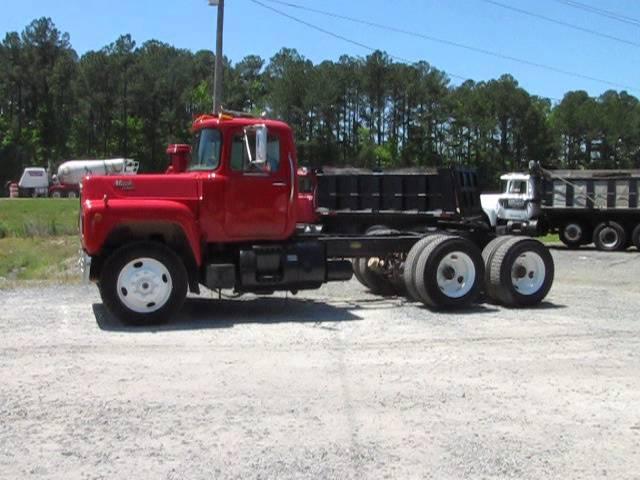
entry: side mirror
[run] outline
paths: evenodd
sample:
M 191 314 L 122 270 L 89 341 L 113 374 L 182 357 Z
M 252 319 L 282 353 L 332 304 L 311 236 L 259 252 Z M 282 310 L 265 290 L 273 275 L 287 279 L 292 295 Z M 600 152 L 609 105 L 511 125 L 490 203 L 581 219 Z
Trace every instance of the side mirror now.
M 248 154 L 250 163 L 261 166 L 267 163 L 268 128 L 264 125 L 256 125 L 244 129 L 244 139 L 246 150 Z M 252 151 L 251 145 L 252 143 L 249 138 L 249 133 L 255 133 L 255 151 Z
M 268 134 L 268 130 L 266 126 L 262 125 L 256 129 L 256 156 L 255 163 L 261 164 L 265 164 L 267 161 L 267 152 Z

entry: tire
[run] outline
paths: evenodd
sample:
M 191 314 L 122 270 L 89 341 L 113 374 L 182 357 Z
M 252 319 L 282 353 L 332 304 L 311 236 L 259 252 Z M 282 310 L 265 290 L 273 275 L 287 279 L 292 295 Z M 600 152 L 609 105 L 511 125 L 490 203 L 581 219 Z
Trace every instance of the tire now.
M 612 221 L 600 223 L 594 231 L 593 237 L 593 241 L 597 249 L 603 251 L 611 251 L 624 250 L 627 245 L 627 236 L 623 227 L 619 223 Z
M 352 268 L 354 275 L 359 282 L 360 283 L 364 286 L 368 288 L 368 285 L 365 284 L 362 275 L 359 262 L 359 259 L 352 259 Z
M 383 296 L 392 296 L 396 294 L 403 294 L 402 290 L 397 288 L 398 283 L 388 279 L 369 268 L 368 263 L 371 258 L 360 258 L 353 261 L 353 266 L 354 274 L 358 280 L 362 284 L 373 294 Z M 383 225 L 374 225 L 366 230 L 365 235 L 369 236 L 374 234 L 385 235 L 390 235 L 399 233 L 399 231 L 391 229 Z
M 51 196 L 53 198 L 61 198 L 62 196 L 61 192 L 57 190 L 53 192 L 52 191 Z
M 591 239 L 589 233 L 584 225 L 579 222 L 568 222 L 559 229 L 559 238 L 564 245 L 571 249 L 576 249 L 583 245 L 590 243 Z
M 407 297 L 413 301 L 421 301 L 420 297 L 415 285 L 415 275 L 418 259 L 423 250 L 431 243 L 441 237 L 446 236 L 443 234 L 433 234 L 422 238 L 412 247 L 407 255 L 404 265 L 403 278 Z
M 474 301 L 480 292 L 484 277 L 484 267 L 480 250 L 469 240 L 460 237 L 450 236 L 443 236 L 435 240 L 426 246 L 418 258 L 415 274 L 415 286 L 421 301 L 430 307 L 437 309 L 454 309 L 466 307 Z
M 485 267 L 484 286 L 485 295 L 490 299 L 495 301 L 497 294 L 490 281 L 490 276 L 491 264 L 496 253 L 499 247 L 505 243 L 515 238 L 514 236 L 505 235 L 503 236 L 499 236 L 494 239 L 488 244 L 485 247 L 482 252 L 483 263 Z
M 495 301 L 509 307 L 525 307 L 537 305 L 546 297 L 552 285 L 554 276 L 554 262 L 549 250 L 539 241 L 523 237 L 512 237 L 497 248 L 489 264 L 489 273 L 488 290 Z
M 357 264 L 356 268 L 361 276 L 363 285 L 373 294 L 383 296 L 392 296 L 396 294 L 395 288 L 391 282 L 381 275 L 371 269 L 368 265 L 369 258 L 360 258 L 356 260 Z
M 73 199 L 78 198 L 78 195 L 76 191 L 69 191 L 66 196 L 67 196 L 67 198 Z
M 640 250 L 640 224 L 638 224 L 634 229 L 632 233 L 632 242 L 635 247 L 639 250 Z
M 188 276 L 183 262 L 173 251 L 161 244 L 150 242 L 140 242 L 122 247 L 113 253 L 106 261 L 102 269 L 99 280 L 101 296 L 104 304 L 111 313 L 125 324 L 137 326 L 155 325 L 168 321 L 181 307 L 186 297 Z

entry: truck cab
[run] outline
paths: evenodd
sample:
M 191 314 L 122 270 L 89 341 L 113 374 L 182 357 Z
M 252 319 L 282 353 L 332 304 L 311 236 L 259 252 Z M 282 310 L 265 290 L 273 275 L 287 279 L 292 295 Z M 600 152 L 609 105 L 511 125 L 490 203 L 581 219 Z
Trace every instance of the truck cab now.
M 501 194 L 485 194 L 481 195 L 482 208 L 492 227 L 497 228 L 503 226 L 511 230 L 529 231 L 536 228 L 536 221 L 540 215 L 540 197 L 537 185 L 537 176 L 525 173 L 510 173 L 501 176 Z

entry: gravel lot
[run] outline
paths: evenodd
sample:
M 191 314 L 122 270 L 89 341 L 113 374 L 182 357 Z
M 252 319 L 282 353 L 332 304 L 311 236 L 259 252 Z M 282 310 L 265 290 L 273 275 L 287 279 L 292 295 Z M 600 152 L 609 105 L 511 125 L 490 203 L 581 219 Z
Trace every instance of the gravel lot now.
M 358 283 L 337 284 L 295 297 L 247 298 L 231 301 L 205 296 L 188 300 L 181 318 L 160 329 L 135 330 L 124 327 L 105 313 L 94 286 L 63 286 L 0 291 L 0 478 L 140 478 L 191 479 L 232 478 L 436 478 L 640 478 L 640 253 L 606 254 L 588 250 L 573 252 L 554 250 L 558 274 L 547 303 L 536 309 L 515 311 L 486 304 L 466 313 L 438 314 L 399 299 L 380 299 L 368 295 Z

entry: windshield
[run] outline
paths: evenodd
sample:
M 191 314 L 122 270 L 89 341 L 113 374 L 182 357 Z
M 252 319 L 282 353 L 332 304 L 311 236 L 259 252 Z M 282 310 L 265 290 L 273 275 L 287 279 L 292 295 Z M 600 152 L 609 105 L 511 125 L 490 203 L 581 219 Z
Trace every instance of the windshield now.
M 189 166 L 189 171 L 198 170 L 214 170 L 219 166 L 220 160 L 222 141 L 222 137 L 220 131 L 215 129 L 204 129 L 196 133 L 194 140 L 190 165 Z
M 519 181 L 513 180 L 509 182 L 509 189 L 507 193 L 514 194 L 525 194 L 527 189 L 526 186 L 527 186 L 526 181 Z

